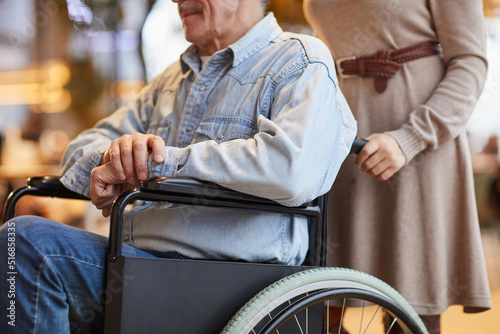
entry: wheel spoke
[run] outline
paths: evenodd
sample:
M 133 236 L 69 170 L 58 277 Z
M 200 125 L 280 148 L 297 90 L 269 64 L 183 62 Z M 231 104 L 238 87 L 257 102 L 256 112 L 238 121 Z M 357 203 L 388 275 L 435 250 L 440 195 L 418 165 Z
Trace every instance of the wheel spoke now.
M 301 334 L 305 334 L 304 333 L 301 326 L 299 321 L 296 315 L 294 315 L 294 318 L 301 333 Z M 288 304 L 291 305 L 291 301 L 289 299 Z
M 329 330 L 330 326 L 329 324 L 329 320 L 330 316 L 329 318 L 330 313 L 329 310 L 329 300 L 327 300 L 326 303 L 326 319 L 327 317 L 326 322 L 326 334 L 329 334 Z
M 379 306 L 378 306 L 366 328 L 364 332 L 362 333 L 365 334 L 368 329 L 370 326 L 372 322 L 376 316 L 381 307 Z
M 342 308 L 340 321 L 339 323 L 338 334 L 341 334 L 341 330 L 343 323 L 344 314 L 346 302 L 346 298 L 343 299 L 343 304 Z
M 299 321 L 298 320 L 297 316 L 294 315 L 294 317 L 296 321 L 298 327 L 301 333 L 301 334 L 305 334 L 304 333 L 301 326 Z
M 363 318 L 365 309 L 365 301 L 363 300 L 362 312 L 361 317 L 359 332 L 359 334 L 361 334 L 363 322 Z
M 306 320 L 305 318 L 306 324 L 305 323 L 306 328 L 306 334 L 308 334 L 309 324 L 309 308 L 306 308 L 305 311 L 306 315 L 305 313 Z
M 386 333 L 387 334 L 389 333 L 397 321 L 399 319 L 395 318 L 394 319 L 391 324 Z

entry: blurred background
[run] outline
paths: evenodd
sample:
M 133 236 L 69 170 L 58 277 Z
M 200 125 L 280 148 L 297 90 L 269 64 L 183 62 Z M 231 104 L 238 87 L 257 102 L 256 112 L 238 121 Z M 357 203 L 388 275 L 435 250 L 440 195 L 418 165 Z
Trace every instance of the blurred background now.
M 58 175 L 60 159 L 68 142 L 80 132 L 111 113 L 137 91 L 179 57 L 189 44 L 185 41 L 176 5 L 169 0 L 0 0 L 0 208 L 11 189 L 23 185 L 27 177 L 44 174 Z M 480 101 L 467 126 L 473 157 L 477 201 L 492 290 L 497 296 L 500 289 L 500 182 L 499 178 L 500 162 L 499 146 L 500 128 L 500 0 L 484 0 L 484 12 L 488 35 L 488 56 L 490 67 L 486 85 Z M 33 213 L 102 234 L 108 234 L 108 221 L 87 203 L 26 198 L 18 207 L 19 214 Z M 313 34 L 302 15 L 302 0 L 271 0 L 269 9 L 274 12 L 284 30 Z M 495 326 L 482 331 L 476 327 L 480 323 L 488 323 L 475 316 L 468 316 L 476 326 L 472 332 L 455 319 L 455 309 L 448 312 L 452 320 L 447 320 L 447 326 L 457 325 L 455 329 L 445 329 L 445 333 L 500 333 L 500 313 L 494 314 L 495 309 L 482 316 L 497 319 Z

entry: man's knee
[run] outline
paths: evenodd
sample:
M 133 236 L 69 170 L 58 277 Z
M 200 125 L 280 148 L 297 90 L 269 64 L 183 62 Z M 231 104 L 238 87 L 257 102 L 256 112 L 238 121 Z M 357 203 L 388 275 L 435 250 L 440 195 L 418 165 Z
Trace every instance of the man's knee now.
M 0 264 L 2 268 L 8 264 L 14 268 L 14 264 L 17 263 L 17 260 L 23 258 L 28 253 L 32 251 L 33 243 L 32 243 L 36 238 L 37 231 L 32 230 L 34 226 L 42 227 L 36 224 L 40 217 L 32 216 L 19 216 L 4 223 L 0 228 Z
M 46 229 L 48 225 L 52 225 L 53 222 L 41 217 L 35 216 L 31 216 L 28 215 L 16 217 L 6 222 L 1 226 L 0 231 L 0 243 L 5 242 L 8 238 L 23 239 L 31 239 L 32 236 L 36 236 L 40 231 L 42 229 Z
M 52 221 L 42 217 L 25 215 L 27 216 L 22 216 L 16 217 L 4 223 L 0 230 L 0 245 L 6 245 L 8 241 L 15 246 L 17 252 L 21 253 L 26 252 L 40 251 L 42 252 L 51 250 L 70 241 L 72 232 L 72 228 L 63 224 Z

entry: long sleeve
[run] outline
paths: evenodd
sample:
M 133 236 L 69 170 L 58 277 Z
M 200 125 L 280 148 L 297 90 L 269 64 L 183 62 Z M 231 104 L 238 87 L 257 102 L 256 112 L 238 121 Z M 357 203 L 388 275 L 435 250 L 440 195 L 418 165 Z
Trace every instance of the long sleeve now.
M 193 49 L 183 55 L 183 61 L 172 66 L 126 106 L 102 121 L 92 130 L 87 131 L 72 142 L 64 158 L 63 171 L 63 182 L 74 190 L 88 194 L 90 173 L 111 141 L 123 134 L 135 132 L 157 134 L 165 140 L 166 150 L 164 162 L 157 165 L 150 156 L 148 163 L 149 176 L 185 176 L 210 181 L 235 190 L 270 199 L 286 205 L 294 206 L 313 199 L 327 192 L 331 187 L 343 161 L 348 154 L 356 133 L 356 122 L 338 86 L 333 60 L 327 47 L 315 37 L 281 33 L 271 15 L 262 21 L 273 26 L 272 34 L 262 28 L 269 40 L 248 35 L 227 49 L 215 54 L 199 72 L 199 57 Z
M 90 190 L 91 172 L 93 168 L 99 166 L 102 154 L 107 150 L 112 140 L 116 139 L 125 134 L 129 134 L 147 131 L 147 122 L 151 116 L 153 91 L 155 86 L 153 84 L 144 88 L 141 93 L 129 100 L 127 104 L 109 116 L 98 122 L 94 128 L 85 131 L 78 135 L 70 144 L 67 148 L 63 157 L 61 167 L 61 182 L 68 188 L 85 196 L 90 197 Z
M 338 86 L 333 60 L 327 47 L 318 39 L 308 36 L 283 32 L 272 14 L 268 14 L 244 36 L 226 49 L 215 52 L 200 70 L 200 58 L 195 45 L 186 50 L 179 61 L 170 67 L 124 107 L 102 121 L 93 129 L 85 132 L 72 142 L 64 158 L 63 181 L 66 186 L 85 194 L 89 193 L 90 173 L 112 140 L 124 134 L 138 132 L 156 135 L 164 139 L 166 145 L 164 162 L 156 164 L 150 156 L 148 163 L 149 176 L 185 176 L 214 182 L 232 189 L 273 200 L 293 207 L 329 191 L 357 133 L 356 122 Z M 158 204 L 138 211 L 124 227 L 134 247 L 163 251 L 175 251 L 192 258 L 234 259 L 247 261 L 295 264 L 302 263 L 309 245 L 307 220 L 304 216 L 265 212 L 245 212 L 193 206 L 167 209 Z
M 482 3 L 479 1 L 461 0 L 451 3 L 438 0 L 430 0 L 430 8 L 438 38 L 441 44 L 446 70 L 444 78 L 438 85 L 428 100 L 410 113 L 409 120 L 400 129 L 388 132 L 396 138 L 409 161 L 426 148 L 434 149 L 446 142 L 455 138 L 464 131 L 465 125 L 474 109 L 483 88 L 487 71 L 487 63 L 485 55 L 486 39 L 482 10 Z
M 329 190 L 342 163 L 348 153 L 356 132 L 356 126 L 348 107 L 333 78 L 335 74 L 324 64 L 319 62 L 306 67 L 304 71 L 296 71 L 282 80 L 277 86 L 273 99 L 272 112 L 276 117 L 269 119 L 260 115 L 257 120 L 257 132 L 251 138 L 230 140 L 219 144 L 213 140 L 196 143 L 183 148 L 167 147 L 167 161 L 174 161 L 173 171 L 172 164 L 156 164 L 151 161 L 153 175 L 169 175 L 188 176 L 211 181 L 235 190 L 271 199 L 286 205 L 297 205 L 313 199 Z

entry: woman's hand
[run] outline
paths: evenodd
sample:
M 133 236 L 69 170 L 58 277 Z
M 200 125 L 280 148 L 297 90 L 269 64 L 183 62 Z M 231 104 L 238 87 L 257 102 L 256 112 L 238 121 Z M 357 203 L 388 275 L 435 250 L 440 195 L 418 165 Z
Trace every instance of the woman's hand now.
M 377 133 L 371 135 L 366 138 L 369 141 L 358 155 L 357 160 L 361 171 L 364 172 L 378 180 L 385 181 L 392 177 L 397 172 L 406 164 L 406 158 L 399 145 L 393 137 L 387 134 L 381 133 Z

